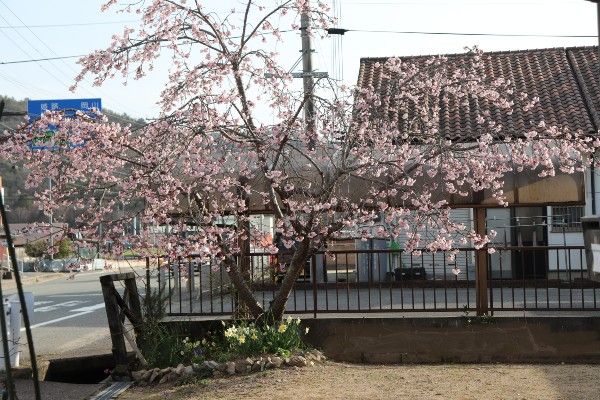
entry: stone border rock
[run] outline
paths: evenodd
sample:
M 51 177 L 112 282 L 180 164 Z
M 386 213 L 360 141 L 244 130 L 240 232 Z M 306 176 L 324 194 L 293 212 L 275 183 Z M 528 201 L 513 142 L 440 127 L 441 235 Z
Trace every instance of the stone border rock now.
M 244 374 L 278 368 L 293 367 L 297 368 L 316 365 L 314 364 L 326 361 L 325 355 L 320 350 L 310 350 L 297 352 L 288 358 L 284 358 L 274 355 L 268 355 L 257 357 L 250 357 L 221 363 L 211 360 L 198 364 L 186 365 L 180 364 L 176 367 L 170 367 L 162 369 L 158 368 L 147 370 L 141 370 L 132 372 L 132 377 L 136 384 L 143 386 L 153 384 L 162 384 L 175 382 L 185 378 L 195 376 L 205 378 L 211 377 L 216 378 Z

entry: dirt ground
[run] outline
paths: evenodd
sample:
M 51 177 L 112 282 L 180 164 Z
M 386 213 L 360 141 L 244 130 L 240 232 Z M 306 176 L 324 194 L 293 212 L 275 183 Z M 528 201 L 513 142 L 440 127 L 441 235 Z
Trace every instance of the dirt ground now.
M 583 399 L 587 400 L 600 399 L 600 365 L 416 365 L 384 366 L 356 365 L 328 362 L 322 365 L 295 370 L 291 369 L 270 371 L 255 374 L 222 379 L 203 380 L 194 385 L 172 386 L 165 385 L 142 388 L 130 388 L 118 400 L 164 399 L 177 400 L 216 399 L 295 399 L 499 399 L 542 399 L 546 400 L 563 399 Z

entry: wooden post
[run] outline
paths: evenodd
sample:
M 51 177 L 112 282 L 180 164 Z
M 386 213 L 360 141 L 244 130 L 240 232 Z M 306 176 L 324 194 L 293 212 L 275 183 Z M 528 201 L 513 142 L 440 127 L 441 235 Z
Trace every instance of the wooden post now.
M 251 251 L 251 228 L 249 218 L 250 201 L 249 196 L 245 191 L 243 187 L 249 183 L 248 179 L 244 176 L 240 176 L 238 193 L 239 197 L 243 199 L 246 209 L 244 216 L 249 219 L 242 222 L 238 220 L 238 227 L 246 238 L 244 239 L 239 238 L 239 244 L 240 252 L 238 260 L 238 266 L 242 275 L 244 280 L 250 285 L 252 285 L 253 278 Z M 232 310 L 237 318 L 244 319 L 249 318 L 251 314 L 248 308 L 241 300 L 239 294 L 236 290 L 234 300 L 235 309 Z M 222 289 L 223 282 L 221 282 L 221 291 Z M 261 280 L 265 278 L 262 276 Z
M 41 394 L 39 382 L 37 361 L 28 311 L 26 305 L 20 274 L 18 267 L 15 249 L 6 212 L 4 200 L 4 194 L 0 187 L 0 217 L 2 220 L 4 233 L 10 260 L 15 279 L 19 299 L 21 306 L 21 310 L 26 336 L 32 370 L 32 378 L 34 387 L 35 399 L 40 400 Z M 11 357 L 7 350 L 6 331 L 4 308 L 0 306 L 2 326 L 3 349 L 5 361 Z M 10 366 L 10 359 L 5 372 L 8 380 L 7 385 L 10 392 L 11 399 L 17 397 L 11 377 Z M 4 301 L 1 290 L 0 291 L 0 302 Z
M 476 312 L 478 316 L 487 314 L 489 309 L 488 300 L 488 258 L 486 248 L 481 249 L 476 251 L 476 258 L 475 262 L 476 270 Z M 482 236 L 486 234 L 486 209 L 482 207 L 479 207 L 474 209 L 475 223 L 475 230 L 477 234 Z
M 105 304 L 112 345 L 112 351 L 115 362 L 115 366 L 112 373 L 113 380 L 129 380 L 130 376 L 125 341 L 120 316 L 120 308 L 114 295 L 115 288 L 113 280 L 117 275 L 109 275 L 101 276 L 100 279 Z
M 132 275 L 123 280 L 128 293 L 128 302 L 132 316 L 134 317 L 136 321 L 131 321 L 133 325 L 136 338 L 140 338 L 141 334 L 142 311 L 141 306 L 140 297 L 138 292 L 134 273 L 126 273 Z
M 151 281 L 150 264 L 150 257 L 146 257 L 146 283 L 145 288 L 146 292 L 145 294 L 146 296 L 150 296 L 151 292 L 151 284 L 150 279 Z
M 316 256 L 314 253 L 311 258 L 311 276 L 312 280 L 313 302 L 313 316 L 316 320 L 317 316 L 318 299 L 317 294 L 317 277 L 316 260 Z

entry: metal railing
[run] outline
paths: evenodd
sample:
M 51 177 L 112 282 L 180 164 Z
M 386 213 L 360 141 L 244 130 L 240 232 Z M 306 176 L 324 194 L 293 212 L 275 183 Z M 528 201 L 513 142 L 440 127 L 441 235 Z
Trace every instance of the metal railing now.
M 589 279 L 586 262 L 585 250 L 584 246 L 540 246 L 522 247 L 511 246 L 497 249 L 495 253 L 490 256 L 488 281 L 489 305 L 491 311 L 521 311 L 525 310 L 544 311 L 583 311 L 600 310 L 600 284 Z M 507 266 L 506 261 L 511 261 Z
M 600 284 L 589 280 L 585 266 L 585 249 L 579 246 L 546 246 L 524 247 L 509 246 L 495 249 L 495 253 L 487 254 L 485 265 L 476 265 L 478 253 L 487 251 L 467 248 L 451 252 L 429 252 L 411 253 L 391 250 L 362 250 L 319 252 L 311 257 L 295 283 L 286 306 L 286 313 L 317 314 L 392 312 L 528 311 L 600 311 Z M 147 261 L 156 282 L 168 295 L 167 314 L 172 316 L 193 315 L 204 316 L 231 315 L 236 308 L 236 296 L 225 266 L 207 258 L 188 257 L 174 260 L 163 258 Z M 264 253 L 253 253 L 237 259 L 257 299 L 266 310 L 278 290 L 289 257 Z M 488 296 L 477 295 L 481 287 Z

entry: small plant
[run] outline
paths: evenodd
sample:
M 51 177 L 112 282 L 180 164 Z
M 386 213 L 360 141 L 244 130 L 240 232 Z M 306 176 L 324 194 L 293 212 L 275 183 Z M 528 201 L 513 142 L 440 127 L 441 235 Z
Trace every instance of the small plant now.
M 468 325 L 472 324 L 477 323 L 485 325 L 488 324 L 492 324 L 495 322 L 495 318 L 491 315 L 474 316 L 470 316 L 470 314 L 467 306 L 465 306 L 463 311 L 463 315 L 462 316 Z
M 164 316 L 164 303 L 166 299 L 162 290 L 154 290 L 149 293 L 143 298 L 142 305 L 143 318 L 142 323 L 142 335 L 138 339 L 138 344 L 142 353 L 146 359 L 150 367 L 155 367 L 162 368 L 172 366 L 191 361 L 192 354 L 186 341 L 180 334 L 169 329 L 160 322 Z
M 187 338 L 183 340 L 184 346 L 182 356 L 189 357 L 193 363 L 199 363 L 205 360 L 213 360 L 222 362 L 241 357 L 250 357 L 265 354 L 274 354 L 284 357 L 289 357 L 295 350 L 303 349 L 307 347 L 302 339 L 304 335 L 308 333 L 308 328 L 303 330 L 300 326 L 300 319 L 294 319 L 289 316 L 286 320 L 269 325 L 243 321 L 230 324 L 223 322 L 223 332 L 216 335 L 211 334 L 200 341 L 192 341 Z
M 284 357 L 289 357 L 294 351 L 307 348 L 302 339 L 308 332 L 308 328 L 303 330 L 300 326 L 300 320 L 289 317 L 285 320 L 268 324 L 242 321 L 230 323 L 222 322 L 224 328 L 218 332 L 210 333 L 201 340 L 191 340 L 180 333 L 169 329 L 160 322 L 164 316 L 164 303 L 166 299 L 162 291 L 156 290 L 147 294 L 142 302 L 143 313 L 142 334 L 138 341 L 139 346 L 150 367 L 163 368 L 180 364 L 201 363 L 207 360 L 223 362 L 242 357 L 249 357 L 264 354 L 274 354 Z
M 290 355 L 292 351 L 305 347 L 302 337 L 300 323 L 300 319 L 294 319 L 289 317 L 284 321 L 278 322 L 272 325 L 257 325 L 253 323 L 241 323 L 237 325 L 232 325 L 225 330 L 224 335 L 224 345 L 229 352 L 243 356 L 249 356 L 268 353 L 273 354 L 277 354 L 286 357 Z

